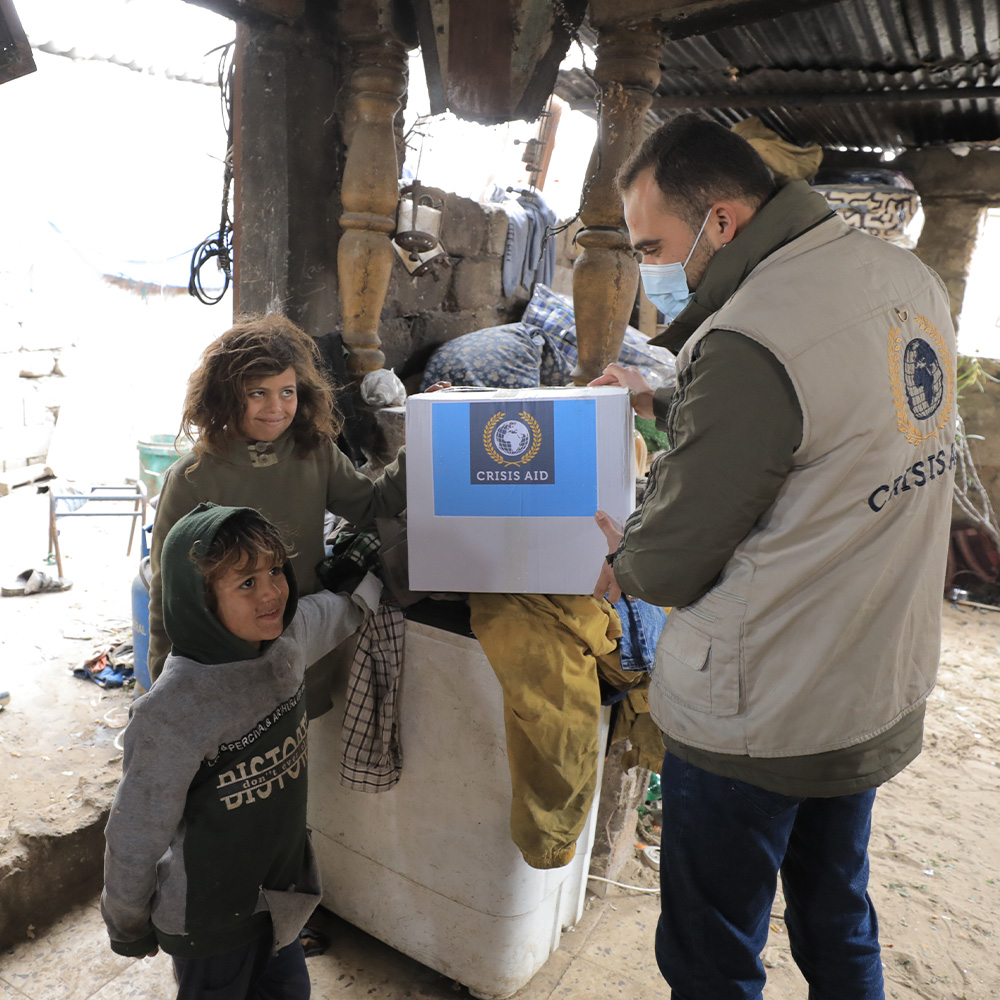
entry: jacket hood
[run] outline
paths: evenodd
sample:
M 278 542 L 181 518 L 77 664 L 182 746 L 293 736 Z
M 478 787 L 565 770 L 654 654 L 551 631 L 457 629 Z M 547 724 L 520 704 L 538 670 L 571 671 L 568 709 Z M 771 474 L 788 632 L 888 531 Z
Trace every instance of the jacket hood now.
M 202 503 L 176 522 L 165 539 L 160 558 L 164 626 L 172 645 L 172 652 L 203 664 L 220 664 L 252 659 L 261 655 L 273 640 L 262 643 L 260 649 L 226 629 L 208 606 L 205 594 L 205 580 L 191 555 L 203 556 L 222 525 L 229 519 L 251 509 Z M 291 564 L 286 562 L 283 569 L 290 588 L 283 619 L 285 629 L 290 624 L 297 607 L 297 588 Z

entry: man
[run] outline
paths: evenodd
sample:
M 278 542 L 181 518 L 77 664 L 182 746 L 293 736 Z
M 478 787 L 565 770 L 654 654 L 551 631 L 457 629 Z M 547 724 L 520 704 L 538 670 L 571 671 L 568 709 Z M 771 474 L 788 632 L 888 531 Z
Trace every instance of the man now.
M 939 653 L 941 604 L 955 459 L 955 344 L 947 296 L 939 279 L 911 254 L 846 226 L 802 180 L 777 190 L 762 160 L 744 140 L 721 126 L 692 115 L 676 119 L 649 137 L 619 175 L 625 216 L 647 294 L 672 323 L 659 341 L 677 353 L 677 389 L 652 392 L 637 373 L 613 364 L 597 383 L 627 385 L 638 414 L 663 421 L 673 447 L 653 467 L 644 501 L 620 532 L 599 512 L 612 549 L 594 594 L 619 591 L 674 608 L 659 644 L 649 702 L 665 741 L 661 862 L 662 909 L 656 939 L 657 961 L 675 1000 L 759 999 L 766 978 L 760 959 L 780 870 L 786 901 L 785 921 L 794 958 L 810 985 L 810 1000 L 873 1000 L 884 997 L 876 915 L 867 893 L 869 836 L 875 788 L 905 767 L 920 751 L 925 700 L 934 683 Z

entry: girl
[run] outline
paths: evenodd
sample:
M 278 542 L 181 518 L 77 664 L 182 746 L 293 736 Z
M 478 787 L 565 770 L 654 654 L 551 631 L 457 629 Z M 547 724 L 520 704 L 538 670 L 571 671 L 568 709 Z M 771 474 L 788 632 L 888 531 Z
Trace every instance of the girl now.
M 288 319 L 273 313 L 262 317 L 242 318 L 203 352 L 201 364 L 190 377 L 180 429 L 195 441 L 193 451 L 176 462 L 167 474 L 155 513 L 151 557 L 149 670 L 155 683 L 171 646 L 163 625 L 159 564 L 163 541 L 173 524 L 203 501 L 256 508 L 280 528 L 294 554 L 291 560 L 301 597 L 322 589 L 314 569 L 324 557 L 324 510 L 328 510 L 359 526 L 372 526 L 376 517 L 397 515 L 405 506 L 405 452 L 375 482 L 360 474 L 335 443 L 341 422 L 327 382 L 317 368 L 318 351 L 312 339 Z M 329 676 L 333 663 L 330 653 L 306 672 L 307 711 L 312 718 L 330 709 Z

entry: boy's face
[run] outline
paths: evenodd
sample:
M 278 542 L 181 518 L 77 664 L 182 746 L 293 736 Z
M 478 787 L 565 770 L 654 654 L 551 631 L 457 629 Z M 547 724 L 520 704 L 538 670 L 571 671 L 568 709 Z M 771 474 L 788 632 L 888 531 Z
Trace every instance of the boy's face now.
M 289 593 L 288 582 L 281 566 L 275 566 L 269 560 L 252 567 L 234 567 L 211 583 L 216 603 L 216 617 L 229 632 L 259 648 L 262 641 L 278 638 L 283 632 L 283 616 Z
M 294 367 L 290 367 L 283 372 L 272 376 L 249 379 L 245 387 L 246 406 L 240 430 L 245 438 L 252 441 L 270 442 L 275 440 L 292 424 L 297 408 L 297 379 Z

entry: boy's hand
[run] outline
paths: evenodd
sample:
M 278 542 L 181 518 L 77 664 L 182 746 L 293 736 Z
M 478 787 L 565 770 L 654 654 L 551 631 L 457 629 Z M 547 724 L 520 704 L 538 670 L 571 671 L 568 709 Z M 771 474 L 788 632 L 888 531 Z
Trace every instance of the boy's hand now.
M 150 958 L 154 957 L 158 954 L 159 950 L 158 946 L 144 956 L 146 958 Z
M 622 593 L 615 576 L 613 566 L 605 561 L 592 596 L 598 599 L 606 596 L 610 603 L 616 603 L 620 598 Z M 608 550 L 609 554 L 616 552 L 621 542 L 623 535 L 621 527 L 608 515 L 603 511 L 598 510 L 595 515 L 595 520 L 604 533 L 609 545 Z

